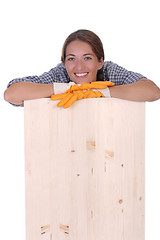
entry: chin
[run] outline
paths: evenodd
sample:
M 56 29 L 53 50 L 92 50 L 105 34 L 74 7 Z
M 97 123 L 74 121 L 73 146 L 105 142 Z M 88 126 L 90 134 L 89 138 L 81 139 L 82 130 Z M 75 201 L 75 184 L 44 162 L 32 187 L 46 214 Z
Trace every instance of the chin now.
M 75 83 L 78 84 L 87 83 L 91 83 L 93 81 L 89 79 L 77 79 L 79 80 L 75 79 L 77 80 L 71 80 Z

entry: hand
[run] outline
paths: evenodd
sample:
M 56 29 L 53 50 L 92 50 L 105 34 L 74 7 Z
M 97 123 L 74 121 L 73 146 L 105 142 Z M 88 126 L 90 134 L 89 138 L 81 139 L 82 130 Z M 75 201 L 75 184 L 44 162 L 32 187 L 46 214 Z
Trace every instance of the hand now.
M 75 91 L 79 90 L 83 90 L 96 89 L 104 89 L 108 87 L 109 86 L 114 86 L 114 83 L 113 83 L 109 81 L 95 81 L 97 82 L 86 83 L 82 83 L 79 87 L 77 84 L 71 85 L 71 87 L 65 92 L 71 92 L 77 90 Z
M 57 105 L 58 107 L 62 107 L 67 108 L 71 106 L 74 102 L 81 99 L 90 98 L 104 97 L 103 93 L 102 93 L 99 91 L 93 91 L 90 89 L 98 89 L 96 88 L 103 89 L 108 87 L 109 86 L 113 86 L 114 84 L 114 83 L 108 81 L 108 82 L 99 81 L 101 82 L 84 83 L 79 86 L 77 85 L 76 84 L 71 86 L 65 93 L 61 94 L 53 95 L 51 96 L 51 100 L 57 100 L 62 99 Z

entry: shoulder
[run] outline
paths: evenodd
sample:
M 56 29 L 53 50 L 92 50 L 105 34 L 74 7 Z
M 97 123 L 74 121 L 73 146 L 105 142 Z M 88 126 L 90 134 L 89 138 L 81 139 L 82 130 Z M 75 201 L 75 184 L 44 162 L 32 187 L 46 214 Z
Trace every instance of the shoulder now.
M 57 63 L 57 66 L 51 69 L 50 72 L 54 77 L 54 82 L 62 82 L 66 83 L 70 81 L 70 79 L 66 69 L 63 63 L 59 63 L 58 65 Z
M 111 81 L 115 83 L 117 85 L 122 84 L 122 81 L 121 83 L 120 78 L 117 82 L 117 77 L 121 71 L 122 72 L 125 69 L 121 67 L 117 64 L 111 61 L 104 61 L 103 68 L 103 72 L 104 80 L 107 81 Z
M 104 73 L 106 71 L 113 71 L 124 70 L 126 69 L 122 67 L 116 63 L 115 63 L 111 61 L 104 61 L 103 68 Z
M 103 68 L 103 72 L 105 77 L 107 74 L 109 78 L 111 76 L 109 75 L 115 74 L 117 70 L 122 69 L 122 67 L 121 67 L 117 64 L 111 61 L 104 61 Z
M 108 80 L 111 81 L 115 83 L 115 85 L 119 85 L 132 83 L 137 81 L 138 80 L 142 78 L 146 78 L 146 77 L 139 73 L 128 70 L 121 66 L 111 61 L 108 61 L 104 62 L 103 68 L 104 80 L 110 79 Z
M 117 65 L 117 64 L 111 61 L 104 61 L 103 65 L 104 69 L 107 68 Z

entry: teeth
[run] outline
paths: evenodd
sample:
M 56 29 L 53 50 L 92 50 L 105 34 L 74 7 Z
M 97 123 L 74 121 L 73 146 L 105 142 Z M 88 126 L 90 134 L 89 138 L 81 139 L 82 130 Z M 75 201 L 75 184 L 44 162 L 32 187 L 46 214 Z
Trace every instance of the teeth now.
M 87 73 L 79 73 L 81 74 L 77 74 L 75 75 L 79 77 L 87 75 Z

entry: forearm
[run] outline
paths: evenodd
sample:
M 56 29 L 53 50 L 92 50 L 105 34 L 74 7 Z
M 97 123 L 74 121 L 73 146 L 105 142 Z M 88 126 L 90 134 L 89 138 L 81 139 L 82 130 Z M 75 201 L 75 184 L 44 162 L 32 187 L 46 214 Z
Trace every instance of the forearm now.
M 53 84 L 44 84 L 25 82 L 18 82 L 20 83 L 15 83 L 11 85 L 10 86 L 5 92 L 4 95 L 4 99 L 7 101 L 16 105 L 20 105 L 24 103 L 24 100 L 30 100 L 34 99 L 50 97 L 54 92 L 53 91 Z
M 146 79 L 140 79 L 135 83 L 124 85 L 114 86 L 109 88 L 110 90 L 111 97 L 118 98 L 126 100 L 135 101 L 154 101 L 160 99 L 160 89 L 155 83 L 150 80 Z

